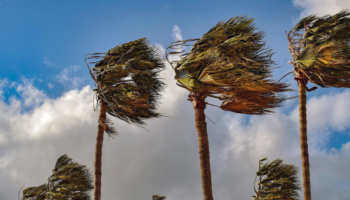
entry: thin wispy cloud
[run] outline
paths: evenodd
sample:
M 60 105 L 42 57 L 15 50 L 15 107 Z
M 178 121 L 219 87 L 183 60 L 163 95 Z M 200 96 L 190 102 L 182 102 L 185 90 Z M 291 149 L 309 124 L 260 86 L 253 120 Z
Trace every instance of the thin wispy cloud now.
M 69 88 L 75 88 L 79 87 L 82 83 L 83 82 L 82 78 L 77 76 L 76 73 L 77 72 L 79 71 L 81 67 L 78 65 L 72 65 L 68 67 L 63 69 L 60 73 L 56 75 L 56 78 L 58 82 Z
M 172 36 L 175 41 L 182 40 L 183 40 L 182 34 L 180 29 L 178 25 L 174 25 L 173 28 L 172 32 Z
M 52 61 L 50 61 L 47 57 L 44 57 L 44 61 L 42 63 L 48 66 L 55 66 L 54 62 L 53 64 Z
M 51 89 L 53 89 L 54 88 L 54 84 L 50 83 L 48 83 L 48 87 Z

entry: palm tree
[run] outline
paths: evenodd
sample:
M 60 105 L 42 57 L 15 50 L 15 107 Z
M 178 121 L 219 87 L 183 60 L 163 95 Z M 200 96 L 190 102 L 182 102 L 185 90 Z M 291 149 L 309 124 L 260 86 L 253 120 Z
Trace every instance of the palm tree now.
M 92 175 L 88 168 L 84 165 L 79 164 L 72 159 L 66 155 L 62 155 L 57 161 L 52 175 L 48 179 L 48 183 L 41 185 L 37 187 L 30 187 L 23 190 L 23 200 L 32 200 L 36 199 L 38 200 L 55 199 L 59 200 L 60 199 L 64 200 L 68 199 L 77 200 L 90 200 L 90 196 L 89 192 L 93 189 L 93 184 Z
M 156 111 L 156 105 L 163 89 L 164 83 L 158 77 L 159 72 L 164 69 L 165 65 L 157 48 L 148 45 L 146 38 L 143 38 L 114 47 L 106 53 L 87 54 L 92 56 L 85 59 L 100 59 L 96 62 L 91 62 L 87 63 L 91 75 L 95 82 L 96 87 L 94 91 L 97 95 L 98 101 L 100 105 L 96 143 L 95 158 L 95 183 L 94 200 L 100 200 L 101 196 L 101 170 L 102 148 L 104 130 L 110 136 L 116 135 L 116 131 L 111 125 L 111 121 L 106 118 L 106 113 L 112 116 L 120 119 L 128 123 L 139 125 L 145 124 L 143 120 L 161 116 Z M 91 70 L 89 64 L 96 64 Z
M 307 82 L 309 81 L 321 87 L 350 87 L 350 39 L 349 35 L 350 31 L 350 12 L 344 10 L 332 16 L 328 15 L 320 17 L 313 15 L 303 18 L 299 22 L 287 35 L 289 43 L 289 49 L 292 55 L 293 62 L 289 62 L 294 68 L 295 79 L 299 87 L 299 103 L 300 125 L 300 132 L 301 152 L 303 172 L 303 187 L 305 200 L 311 200 L 310 178 L 309 161 L 307 137 L 306 99 L 306 91 L 310 91 L 317 88 L 315 87 L 309 90 L 306 86 Z
M 272 163 L 267 162 L 267 158 L 259 160 L 259 170 L 257 171 L 255 181 L 258 177 L 257 188 L 254 186 L 255 196 L 251 196 L 253 200 L 299 200 L 299 195 L 298 191 L 301 190 L 300 183 L 298 176 L 298 169 L 293 165 L 283 164 L 283 159 L 277 159 L 271 162 Z
M 260 115 L 272 112 L 272 109 L 279 106 L 286 98 L 279 95 L 280 92 L 289 91 L 286 84 L 271 81 L 271 67 L 275 62 L 271 59 L 272 53 L 263 40 L 264 33 L 256 30 L 252 18 L 240 16 L 231 19 L 226 22 L 220 22 L 211 29 L 199 39 L 192 39 L 184 41 L 178 41 L 169 45 L 167 49 L 175 50 L 166 54 L 166 58 L 175 71 L 175 78 L 177 81 L 177 85 L 189 91 L 189 99 L 193 104 L 195 115 L 195 123 L 198 134 L 203 196 L 205 200 L 213 200 L 212 192 L 210 162 L 209 159 L 209 145 L 204 110 L 207 104 L 212 105 L 204 101 L 208 96 L 220 100 L 222 103 L 219 107 L 224 110 L 238 113 Z M 181 55 L 181 60 L 177 62 L 170 62 L 168 56 L 174 54 L 180 54 L 179 49 L 195 41 L 191 50 L 186 54 Z

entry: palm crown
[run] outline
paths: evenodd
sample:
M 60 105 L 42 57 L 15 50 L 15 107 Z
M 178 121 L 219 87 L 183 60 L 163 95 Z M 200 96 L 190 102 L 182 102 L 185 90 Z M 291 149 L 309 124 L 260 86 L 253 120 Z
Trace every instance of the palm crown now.
M 93 181 L 92 175 L 88 168 L 84 165 L 79 164 L 66 155 L 62 155 L 57 161 L 52 175 L 48 179 L 48 183 L 41 185 L 37 187 L 30 187 L 23 190 L 23 200 L 42 199 L 59 199 L 86 200 L 90 199 L 89 191 L 94 188 L 92 183 Z
M 160 116 L 155 110 L 156 104 L 164 85 L 164 84 L 158 77 L 159 72 L 164 69 L 165 66 L 158 51 L 157 47 L 149 46 L 146 37 L 114 47 L 105 54 L 93 54 L 88 59 L 100 59 L 98 62 L 90 62 L 96 64 L 90 71 L 92 76 L 95 81 L 97 88 L 94 90 L 100 99 L 108 104 L 107 113 L 129 123 L 140 124 L 144 124 L 143 120 L 146 119 Z
M 226 22 L 220 22 L 199 39 L 193 39 L 185 41 L 178 41 L 171 44 L 168 48 L 175 51 L 167 53 L 167 55 L 181 53 L 175 50 L 182 46 L 186 46 L 188 42 L 195 41 L 191 50 L 187 54 L 183 54 L 181 60 L 177 62 L 174 68 L 178 85 L 196 93 L 202 93 L 206 96 L 214 97 L 222 101 L 220 108 L 234 112 L 248 114 L 262 114 L 270 112 L 272 108 L 279 106 L 285 98 L 278 95 L 279 92 L 288 91 L 287 85 L 282 83 L 276 83 L 271 80 L 271 67 L 275 62 L 270 58 L 273 54 L 263 41 L 264 33 L 256 30 L 253 23 L 253 19 L 246 17 L 241 16 L 230 19 Z
M 254 184 L 254 188 L 256 195 L 251 198 L 254 200 L 282 200 L 286 199 L 291 200 L 295 200 L 299 199 L 298 191 L 301 190 L 300 183 L 298 179 L 298 169 L 293 165 L 283 164 L 283 159 L 277 159 L 271 162 L 272 163 L 267 162 L 267 158 L 259 160 L 259 169 L 256 174 L 256 177 L 258 177 L 258 183 L 257 181 L 258 188 L 256 189 Z
M 350 11 L 344 10 L 332 16 L 328 15 L 320 17 L 313 15 L 303 18 L 288 34 L 289 48 L 292 55 L 295 72 L 299 73 L 312 83 L 322 87 L 350 87 L 350 15 Z

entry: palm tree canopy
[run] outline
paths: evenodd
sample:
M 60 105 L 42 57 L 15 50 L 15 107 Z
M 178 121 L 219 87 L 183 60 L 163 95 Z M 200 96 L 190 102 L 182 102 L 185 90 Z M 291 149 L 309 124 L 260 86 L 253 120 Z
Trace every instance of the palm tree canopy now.
M 271 78 L 271 67 L 275 62 L 270 58 L 273 54 L 264 41 L 264 33 L 256 29 L 253 23 L 253 18 L 238 16 L 227 21 L 220 22 L 211 29 L 199 39 L 194 39 L 172 43 L 167 49 L 179 50 L 179 46 L 186 46 L 188 42 L 195 41 L 191 50 L 187 54 L 183 54 L 181 60 L 177 62 L 174 68 L 178 85 L 196 93 L 202 93 L 208 96 L 216 98 L 222 101 L 221 109 L 234 112 L 248 114 L 264 114 L 270 112 L 272 108 L 279 106 L 286 98 L 279 95 L 280 92 L 289 91 L 287 84 L 273 82 Z M 178 51 L 174 51 L 167 54 L 167 55 L 179 53 Z
M 160 114 L 156 112 L 155 107 L 165 84 L 159 79 L 158 75 L 165 67 L 164 63 L 157 47 L 149 45 L 146 37 L 114 47 L 104 54 L 97 53 L 86 59 L 100 59 L 96 62 L 89 62 L 96 65 L 90 71 L 92 76 L 95 81 L 97 88 L 94 90 L 99 98 L 108 104 L 107 113 L 129 123 L 140 124 L 144 124 L 143 120 L 149 118 L 158 117 Z
M 48 179 L 48 183 L 41 185 L 37 187 L 30 187 L 23 190 L 23 200 L 44 199 L 49 197 L 55 199 L 60 199 L 85 200 L 89 200 L 90 196 L 89 192 L 93 189 L 93 180 L 92 175 L 88 168 L 84 165 L 79 164 L 66 155 L 62 155 L 57 161 L 52 175 Z
M 296 69 L 301 71 L 308 80 L 313 83 L 322 87 L 350 87 L 350 12 L 346 10 L 342 10 L 342 11 L 332 16 L 330 15 L 319 17 L 315 15 L 311 15 L 302 19 L 288 34 L 289 46 L 293 59 L 293 65 Z
M 256 174 L 259 179 L 257 183 L 258 186 L 257 190 L 254 185 L 254 189 L 256 194 L 257 195 L 252 197 L 253 200 L 282 200 L 287 199 L 294 200 L 298 200 L 299 196 L 298 191 L 301 190 L 300 182 L 298 178 L 298 169 L 293 165 L 283 164 L 283 159 L 277 159 L 271 162 L 272 163 L 267 162 L 267 158 L 259 160 L 259 169 Z
M 88 192 L 94 188 L 92 183 L 93 181 L 92 175 L 87 167 L 76 162 L 66 155 L 63 155 L 58 159 L 52 174 L 48 179 L 49 186 L 51 196 L 55 196 L 59 195 L 64 197 L 67 195 L 71 195 L 75 197 L 72 199 L 81 199 L 77 197 L 80 197 L 83 199 L 88 199 L 83 196 L 88 196 Z

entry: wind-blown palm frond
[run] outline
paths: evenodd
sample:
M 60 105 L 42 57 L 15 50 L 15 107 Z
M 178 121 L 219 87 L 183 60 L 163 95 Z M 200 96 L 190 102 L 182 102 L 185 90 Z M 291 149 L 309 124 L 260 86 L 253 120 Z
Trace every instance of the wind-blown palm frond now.
M 92 183 L 93 179 L 91 174 L 89 170 L 86 166 L 73 161 L 71 158 L 66 155 L 62 155 L 58 160 L 53 171 L 53 174 L 48 178 L 49 192 L 48 194 L 56 198 L 60 196 L 67 198 L 67 197 L 78 200 L 82 199 L 91 199 L 88 192 L 94 188 Z
M 96 83 L 97 88 L 94 90 L 98 97 L 108 104 L 107 113 L 112 116 L 116 117 L 128 123 L 140 124 L 144 124 L 143 120 L 159 116 L 155 109 L 158 100 L 163 89 L 164 84 L 158 76 L 160 71 L 164 69 L 165 65 L 160 55 L 158 48 L 150 46 L 146 38 L 142 38 L 115 47 L 109 50 L 105 55 L 96 54 L 86 59 L 101 59 L 96 62 L 89 62 L 96 65 L 91 70 L 91 74 Z
M 182 59 L 174 67 L 176 76 L 175 77 L 179 85 L 195 93 L 202 93 L 206 96 L 221 95 L 215 97 L 222 101 L 221 109 L 234 112 L 248 114 L 262 114 L 272 112 L 272 108 L 278 107 L 286 98 L 278 94 L 290 90 L 286 84 L 273 82 L 271 78 L 271 67 L 275 62 L 270 58 L 273 54 L 270 48 L 267 47 L 264 41 L 264 33 L 256 29 L 253 23 L 253 18 L 240 16 L 231 19 L 226 22 L 220 22 L 199 39 L 195 40 L 187 40 L 190 42 L 195 41 L 192 48 L 188 53 L 183 55 Z M 176 50 L 181 46 L 187 44 L 187 41 L 179 41 L 170 45 L 168 49 Z M 177 50 L 167 54 L 176 54 Z
M 254 184 L 254 188 L 256 195 L 251 198 L 254 200 L 286 200 L 284 199 L 293 200 L 298 200 L 299 196 L 298 191 L 301 190 L 300 183 L 298 179 L 298 169 L 293 165 L 283 164 L 283 159 L 277 159 L 271 162 L 272 163 L 267 162 L 267 157 L 259 161 L 259 169 L 256 174 L 256 176 L 258 179 L 257 186 L 258 184 L 257 190 Z
M 42 184 L 42 185 L 35 187 L 29 187 L 23 190 L 23 200 L 45 200 L 45 197 L 48 189 L 48 185 L 46 184 Z
M 93 180 L 92 175 L 88 168 L 84 165 L 79 164 L 66 155 L 62 155 L 57 161 L 52 175 L 48 179 L 48 183 L 41 185 L 37 187 L 30 187 L 23 190 L 23 200 L 46 199 L 58 199 L 87 200 L 91 200 L 89 192 L 93 189 Z
M 350 12 L 346 10 L 344 10 L 332 16 L 328 15 L 320 17 L 313 15 L 307 17 L 301 20 L 288 34 L 289 48 L 293 58 L 293 65 L 296 71 L 300 71 L 308 80 L 317 85 L 323 87 L 350 87 Z

